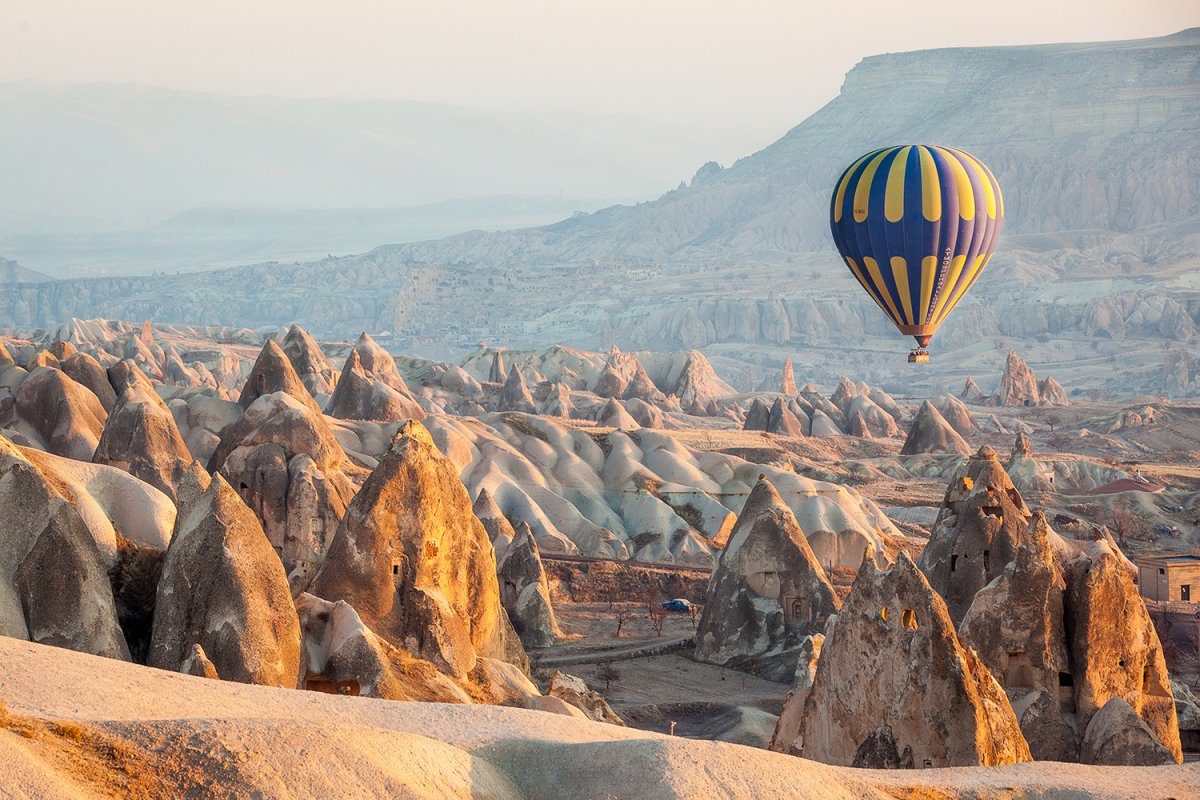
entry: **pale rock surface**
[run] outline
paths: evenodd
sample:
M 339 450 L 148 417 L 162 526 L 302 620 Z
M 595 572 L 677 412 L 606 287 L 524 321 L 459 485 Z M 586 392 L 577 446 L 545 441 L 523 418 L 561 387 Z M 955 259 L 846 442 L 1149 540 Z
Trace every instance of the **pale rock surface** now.
M 501 557 L 497 557 L 497 573 L 501 604 L 525 648 L 548 647 L 563 635 L 558 626 L 551 601 L 549 586 L 535 539 L 527 523 L 522 522 L 515 530 L 515 535 Z
M 980 430 L 973 421 L 964 402 L 952 394 L 944 393 L 933 400 L 933 404 L 946 420 L 961 436 L 965 437 L 979 434 Z
M 1180 757 L 1163 745 L 1146 723 L 1125 700 L 1119 697 L 1113 697 L 1091 718 L 1083 737 L 1080 754 L 1080 762 L 1088 764 L 1102 764 L 1124 766 L 1151 766 L 1176 763 Z
M 838 615 L 826 635 L 811 688 L 805 701 L 799 737 L 802 757 L 833 764 L 864 767 L 999 765 L 1031 760 L 1030 752 L 1002 689 L 974 653 L 960 644 L 944 603 L 905 552 L 901 552 L 889 570 L 880 570 L 866 558 Z
M 620 717 L 615 713 L 601 694 L 590 689 L 582 679 L 556 670 L 551 677 L 546 696 L 559 699 L 581 710 L 587 719 L 621 726 L 625 725 Z
M 15 393 L 15 414 L 40 440 L 48 452 L 82 461 L 90 461 L 102 433 L 107 414 L 96 395 L 58 369 L 49 367 L 36 367 L 22 380 Z
M 807 634 L 820 631 L 827 618 L 838 610 L 838 599 L 794 515 L 771 483 L 764 478 L 759 480 L 741 512 L 711 578 L 696 635 L 696 659 L 706 662 L 737 667 L 773 680 L 789 680 L 794 673 L 800 640 Z
M 534 402 L 524 378 L 515 363 L 511 368 L 506 380 L 497 398 L 496 407 L 498 411 L 512 411 L 531 414 L 536 412 Z
M 1039 385 L 1039 392 L 1042 405 L 1051 406 L 1066 406 L 1071 404 L 1065 390 L 1059 382 L 1052 377 L 1047 376 Z
M 301 381 L 313 396 L 332 394 L 337 382 L 337 375 L 318 345 L 306 331 L 298 325 L 291 325 L 281 343 L 281 347 Z
M 242 389 L 238 402 L 246 410 L 261 396 L 283 392 L 313 411 L 321 413 L 312 395 L 301 381 L 287 356 L 275 341 L 269 339 L 263 346 Z
M 871 438 L 890 438 L 899 434 L 900 430 L 894 415 L 874 402 L 868 394 L 864 393 L 850 399 L 846 410 L 848 422 L 859 418 Z
M 130 653 L 120 628 L 104 559 L 96 542 L 59 481 L 6 439 L 0 437 L 0 530 L 0 634 L 128 661 Z
M 1006 471 L 1019 491 L 1029 494 L 1051 492 L 1055 489 L 1055 470 L 1044 466 L 1034 458 L 1030 441 L 1024 433 L 1018 433 L 1008 461 L 1005 467 Z
M 799 739 L 805 704 L 813 683 L 825 637 L 823 633 L 817 633 L 806 637 L 801 641 L 793 686 L 785 697 L 781 713 L 768 746 L 770 750 L 791 755 L 799 755 L 802 743 Z
M 362 332 L 352 351 L 357 355 L 362 368 L 369 378 L 383 383 L 409 399 L 413 399 L 412 393 L 400 373 L 392 356 L 383 348 L 374 341 L 367 333 Z
M 917 411 L 900 455 L 915 455 L 929 453 L 967 455 L 971 454 L 971 447 L 930 401 L 925 400 Z
M 330 601 L 345 600 L 353 606 L 366 624 L 385 639 L 430 662 L 450 676 L 461 680 L 474 668 L 480 655 L 523 662 L 524 655 L 500 603 L 495 557 L 485 529 L 472 512 L 471 501 L 452 463 L 439 452 L 425 427 L 410 421 L 402 426 L 390 448 L 350 504 L 313 583 L 313 593 Z
M 97 360 L 87 353 L 80 351 L 72 354 L 61 361 L 60 367 L 65 374 L 73 380 L 91 391 L 97 398 L 106 411 L 111 412 L 116 400 L 116 393 L 110 384 L 107 373 Z
M 998 393 L 1000 406 L 1041 406 L 1040 388 L 1035 375 L 1026 363 L 1014 350 L 1009 350 L 1004 371 L 1001 377 Z
M 610 398 L 600 411 L 597 421 L 598 426 L 629 430 L 636 429 L 640 427 L 636 420 L 629 414 L 619 400 L 615 398 Z
M 817 407 L 814 411 L 811 418 L 811 436 L 816 437 L 824 437 L 842 435 L 841 429 L 837 426 L 836 422 L 821 409 Z
M 981 389 L 972 377 L 968 377 L 959 396 L 966 403 L 974 405 L 982 405 L 987 399 Z
M 663 429 L 667 425 L 661 409 L 638 397 L 632 397 L 624 402 L 626 410 L 640 427 L 651 429 Z
M 163 564 L 155 608 L 148 665 L 178 672 L 191 655 L 193 645 L 200 645 L 218 674 L 225 680 L 295 688 L 300 674 L 300 628 L 286 576 L 256 517 L 219 474 L 210 480 L 204 474 L 180 487 L 177 526 Z
M 409 394 L 398 389 L 386 380 L 365 368 L 360 359 L 360 351 L 357 347 L 350 352 L 325 411 L 329 416 L 341 419 L 391 422 L 409 419 L 424 419 L 425 413 L 419 403 Z M 404 385 L 392 361 L 390 371 L 385 370 L 384 375 L 393 374 Z
M 791 396 L 797 395 L 798 391 L 795 378 L 793 363 L 791 357 L 786 357 L 784 361 L 779 391 L 783 394 Z
M 480 490 L 473 505 L 473 512 L 483 525 L 491 542 L 498 563 L 502 560 L 505 554 L 514 541 L 515 531 L 512 525 L 499 509 L 491 495 L 486 488 Z

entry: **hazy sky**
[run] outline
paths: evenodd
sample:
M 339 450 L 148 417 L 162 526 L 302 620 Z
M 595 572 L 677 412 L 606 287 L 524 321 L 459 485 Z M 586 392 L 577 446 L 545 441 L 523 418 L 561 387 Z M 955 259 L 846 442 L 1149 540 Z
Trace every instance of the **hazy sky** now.
M 936 47 L 1116 39 L 1161 35 L 1200 23 L 1200 6 L 1189 0 L 1043 0 L 897 2 L 893 1 L 673 0 L 424 0 L 0 0 L 0 80 L 131 82 L 226 93 L 398 98 L 491 108 L 602 111 L 680 120 L 731 130 L 726 161 L 769 143 L 836 94 L 845 71 L 869 54 Z

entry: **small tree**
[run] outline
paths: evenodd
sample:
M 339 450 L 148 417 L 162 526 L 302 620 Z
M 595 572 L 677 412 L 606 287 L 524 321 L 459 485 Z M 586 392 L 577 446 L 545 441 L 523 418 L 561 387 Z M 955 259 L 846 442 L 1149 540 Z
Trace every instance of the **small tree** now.
M 603 681 L 605 694 L 609 691 L 611 684 L 616 683 L 620 684 L 621 675 L 617 667 L 612 662 L 607 662 L 602 664 L 596 673 L 597 680 Z
M 617 608 L 615 611 L 616 629 L 616 636 L 620 638 L 624 625 L 628 622 L 634 619 L 637 615 L 635 610 L 626 605 Z
M 696 631 L 697 625 L 697 621 L 700 614 L 700 606 L 692 602 L 688 607 L 688 613 L 690 618 L 692 629 Z
M 657 636 L 661 636 L 666 619 L 668 615 L 668 611 L 660 606 L 650 608 L 650 618 L 652 626 Z

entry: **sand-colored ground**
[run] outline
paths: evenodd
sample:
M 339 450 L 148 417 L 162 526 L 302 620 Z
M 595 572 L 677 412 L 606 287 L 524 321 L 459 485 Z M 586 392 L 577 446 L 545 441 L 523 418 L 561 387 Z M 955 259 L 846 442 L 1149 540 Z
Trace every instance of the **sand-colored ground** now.
M 703 742 L 518 709 L 391 702 L 208 681 L 9 639 L 0 639 L 0 696 L 10 709 L 0 729 L 0 796 L 13 798 L 190 797 L 635 798 L 1001 798 L 1018 797 L 1179 798 L 1200 796 L 1200 767 L 1102 768 L 1056 764 L 1030 764 L 1004 768 L 883 772 L 842 769 L 722 742 Z

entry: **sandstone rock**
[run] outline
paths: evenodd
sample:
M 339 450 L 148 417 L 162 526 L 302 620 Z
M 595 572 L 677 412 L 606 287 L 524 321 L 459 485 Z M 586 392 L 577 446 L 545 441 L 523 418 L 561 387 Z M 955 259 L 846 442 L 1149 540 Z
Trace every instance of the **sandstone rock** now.
M 1032 455 L 1030 441 L 1023 432 L 1017 435 L 1012 452 L 1005 468 L 1018 490 L 1024 493 L 1049 492 L 1054 491 L 1054 470 L 1041 465 Z
M 1144 722 L 1176 761 L 1182 760 L 1177 718 L 1162 646 L 1132 577 L 1118 556 L 1103 542 L 1098 542 L 1091 558 L 1080 558 L 1072 562 L 1067 573 L 1066 618 L 1075 690 L 1074 699 L 1079 729 L 1090 731 L 1090 720 L 1114 698 L 1123 699 Z M 1092 736 L 1094 750 L 1100 747 L 1098 736 Z
M 1041 400 L 1041 405 L 1052 406 L 1066 406 L 1071 404 L 1064 388 L 1052 377 L 1048 377 L 1039 384 L 1039 392 Z
M 72 343 L 60 339 L 56 339 L 46 347 L 46 351 L 51 354 L 60 362 L 78 352 Z
M 877 570 L 871 558 L 865 558 L 848 596 L 826 636 L 804 710 L 800 733 L 801 756 L 831 764 L 881 768 L 907 765 L 934 767 L 1007 764 L 1030 760 L 1030 752 L 1002 690 L 980 659 L 960 644 L 944 603 L 903 550 L 888 571 Z
M 197 677 L 219 680 L 219 675 L 215 667 L 208 658 L 202 646 L 198 643 L 192 645 L 191 651 L 180 667 L 180 672 Z
M 1078 739 L 1074 732 L 1074 712 L 1072 701 L 1062 699 L 1071 670 L 1066 642 L 1063 597 L 1065 584 L 1050 547 L 1049 530 L 1042 512 L 1036 512 L 1030 524 L 1028 540 L 1000 576 L 977 593 L 958 630 L 961 643 L 973 649 L 1003 687 L 1019 716 L 1022 731 L 1036 760 L 1075 761 L 1078 751 Z
M 860 394 L 858 386 L 846 376 L 842 375 L 839 379 L 838 384 L 830 398 L 830 402 L 836 406 L 844 413 L 848 415 L 851 402 Z
M 871 387 L 867 396 L 873 403 L 888 413 L 894 420 L 897 424 L 901 424 L 906 419 L 908 415 L 904 408 L 888 393 L 877 387 Z
M 768 747 L 772 751 L 793 755 L 799 755 L 802 743 L 799 738 L 805 703 L 810 692 L 825 638 L 824 634 L 818 633 L 805 637 L 800 644 L 798 661 L 793 686 L 786 696 L 781 713 Z
M 798 392 L 795 379 L 793 363 L 791 357 L 786 357 L 784 361 L 780 386 L 779 391 L 783 394 L 791 396 L 795 396 Z
M 493 354 L 488 380 L 492 383 L 500 383 L 504 381 L 507 374 L 505 368 L 503 356 L 501 351 L 497 350 Z
M 980 433 L 963 401 L 948 393 L 944 393 L 933 400 L 933 404 L 955 431 L 964 437 L 976 435 Z
M 516 529 L 514 538 L 501 557 L 497 559 L 497 570 L 501 603 L 525 648 L 551 646 L 562 633 L 558 627 L 550 597 L 550 591 L 538 548 L 529 525 L 523 521 Z
M 640 427 L 634 418 L 627 412 L 622 404 L 616 398 L 610 398 L 601 410 L 597 420 L 598 426 L 629 430 Z
M 1005 368 L 1001 378 L 999 389 L 999 404 L 1003 406 L 1037 406 L 1041 404 L 1040 390 L 1035 374 L 1014 350 L 1009 350 Z
M 362 368 L 369 377 L 390 387 L 409 399 L 414 399 L 412 393 L 400 373 L 392 356 L 383 348 L 376 343 L 365 331 L 360 336 L 354 347 L 353 352 L 357 355 Z
M 411 420 L 402 426 L 392 444 L 348 508 L 314 582 L 314 594 L 333 601 L 345 600 L 353 605 L 365 623 L 385 639 L 436 665 L 450 676 L 461 679 L 475 667 L 477 656 L 523 657 L 500 603 L 495 558 L 483 524 L 472 513 L 470 500 L 453 464 L 438 451 L 425 428 Z
M 771 484 L 761 477 L 741 512 L 710 581 L 696 636 L 696 659 L 707 662 L 738 667 L 773 680 L 788 680 L 794 674 L 799 643 L 804 635 L 819 631 L 829 615 L 837 612 L 838 600 L 795 517 Z
M 930 539 L 918 561 L 934 590 L 944 599 L 952 619 L 960 623 L 979 590 L 1001 575 L 1020 547 L 1030 541 L 1029 522 L 1032 515 L 991 447 L 984 445 L 958 472 L 950 483 Z
M 873 438 L 888 438 L 898 435 L 899 428 L 893 415 L 875 403 L 868 394 L 862 394 L 851 399 L 848 404 L 847 417 L 848 422 L 852 422 L 853 418 L 857 417 L 861 420 L 860 425 Z
M 592 390 L 601 397 L 626 399 L 633 397 L 638 397 L 644 400 L 652 400 L 656 394 L 660 394 L 636 357 L 631 354 L 621 352 L 614 346 L 602 371 L 593 385 Z
M 159 583 L 148 662 L 152 666 L 179 672 L 196 644 L 201 646 L 219 675 L 225 680 L 295 688 L 300 666 L 300 630 L 286 575 L 255 516 L 219 474 L 209 481 L 203 476 L 179 488 L 180 512 Z
M 589 720 L 624 726 L 624 722 L 620 718 L 611 708 L 605 699 L 600 693 L 590 690 L 582 679 L 556 670 L 550 680 L 547 696 L 559 699 L 581 710 Z
M 678 397 L 680 402 L 685 408 L 698 404 L 703 405 L 727 393 L 722 390 L 723 385 L 706 357 L 697 350 L 689 350 L 677 380 L 671 392 Z
M 930 401 L 926 400 L 922 404 L 914 418 L 912 425 L 901 451 L 901 455 L 915 455 L 925 453 L 936 453 L 966 455 L 971 453 L 970 446 Z
M 247 410 L 255 400 L 262 396 L 281 392 L 290 396 L 315 412 L 321 413 L 312 395 L 301 381 L 286 354 L 273 340 L 268 340 L 260 352 L 239 396 L 238 403 Z
M 564 384 L 556 382 L 550 385 L 546 399 L 541 404 L 539 413 L 544 416 L 570 418 L 576 409 L 571 397 L 569 388 Z
M 473 376 L 460 366 L 456 365 L 449 365 L 439 382 L 443 389 L 466 398 L 477 400 L 483 397 L 484 393 L 483 387 Z
M 515 411 L 523 413 L 536 413 L 534 402 L 523 377 L 515 364 L 511 368 L 497 401 L 497 410 L 504 411 Z
M 840 407 L 807 386 L 801 392 L 799 397 L 809 403 L 814 409 L 813 417 L 815 422 L 815 411 L 820 411 L 831 420 L 839 432 L 847 430 L 847 422 L 845 413 Z
M 805 435 L 805 426 L 784 403 L 782 398 L 777 398 L 768 413 L 766 430 L 777 435 L 793 437 L 801 437 Z
M 111 412 L 116 400 L 116 394 L 103 367 L 91 356 L 83 352 L 76 352 L 61 362 L 61 368 L 64 373 L 73 380 L 91 391 L 97 398 L 107 412 Z
M 15 394 L 15 411 L 41 438 L 49 452 L 82 461 L 90 461 L 102 434 L 107 415 L 97 396 L 70 378 L 62 370 L 46 367 L 37 367 L 21 382 Z
M 665 421 L 662 412 L 656 407 L 638 397 L 632 397 L 625 402 L 625 409 L 640 427 L 651 429 L 661 429 L 665 427 Z
M 770 408 L 759 397 L 755 397 L 752 402 L 750 407 L 746 414 L 745 420 L 743 424 L 743 430 L 750 431 L 766 431 L 768 427 L 770 415 Z
M 964 387 L 959 396 L 964 402 L 976 405 L 980 405 L 984 403 L 986 398 L 979 386 L 972 377 L 967 377 Z
M 409 395 L 398 390 L 384 380 L 375 376 L 361 364 L 359 352 L 357 348 L 349 354 L 326 409 L 328 415 L 338 419 L 361 420 L 388 422 L 410 419 L 422 420 L 426 416 L 418 402 Z M 392 363 L 392 372 L 400 379 Z
M 820 409 L 815 409 L 811 419 L 811 436 L 815 437 L 840 436 L 842 432 L 833 420 L 825 412 Z
M 1090 719 L 1081 743 L 1080 758 L 1081 763 L 1121 766 L 1153 766 L 1178 763 L 1181 757 L 1163 745 L 1146 723 L 1122 697 L 1113 697 Z
M 53 352 L 46 350 L 42 350 L 35 353 L 24 365 L 25 369 L 31 372 L 41 367 L 56 369 L 60 368 L 60 362 Z
M 337 375 L 318 345 L 306 331 L 298 325 L 292 325 L 283 339 L 281 347 L 301 381 L 312 395 L 332 394 L 336 385 Z
M 483 525 L 491 542 L 498 564 L 514 541 L 515 531 L 512 525 L 503 514 L 486 488 L 481 489 L 473 505 L 473 512 Z
M 126 381 L 108 418 L 92 459 L 94 463 L 117 467 L 146 482 L 163 492 L 174 501 L 179 484 L 193 467 L 193 459 L 176 426 L 173 415 L 138 368 L 125 361 L 131 366 L 124 374 Z

